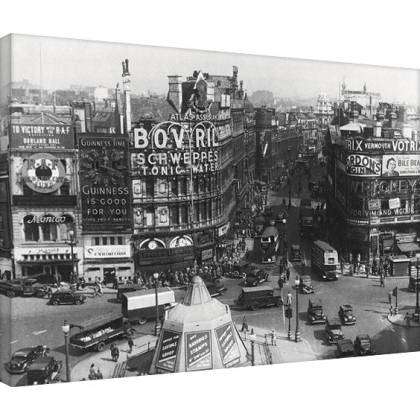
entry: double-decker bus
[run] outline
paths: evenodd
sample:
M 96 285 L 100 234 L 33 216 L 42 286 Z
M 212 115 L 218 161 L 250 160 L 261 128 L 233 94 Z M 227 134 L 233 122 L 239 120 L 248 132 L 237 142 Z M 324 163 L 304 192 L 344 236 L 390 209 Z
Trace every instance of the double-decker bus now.
M 275 262 L 277 257 L 280 244 L 280 237 L 278 229 L 273 226 L 269 226 L 264 229 L 260 239 L 261 251 L 260 258 L 261 263 L 267 263 L 267 264 Z
M 325 242 L 318 240 L 313 242 L 311 250 L 311 263 L 312 269 L 320 275 L 323 279 L 328 280 L 338 280 L 337 271 L 339 263 L 338 258 L 338 253 L 332 246 Z

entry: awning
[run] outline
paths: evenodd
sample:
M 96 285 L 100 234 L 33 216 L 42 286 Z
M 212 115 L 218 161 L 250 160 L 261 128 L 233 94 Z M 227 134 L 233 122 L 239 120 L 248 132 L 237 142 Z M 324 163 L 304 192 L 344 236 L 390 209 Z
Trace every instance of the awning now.
M 407 252 L 415 252 L 420 250 L 420 247 L 415 243 L 400 243 L 396 246 L 400 249 L 400 251 L 404 253 Z

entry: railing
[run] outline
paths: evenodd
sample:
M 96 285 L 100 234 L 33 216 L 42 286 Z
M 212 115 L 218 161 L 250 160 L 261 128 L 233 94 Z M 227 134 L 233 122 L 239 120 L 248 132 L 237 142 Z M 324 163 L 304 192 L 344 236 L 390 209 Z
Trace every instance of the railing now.
M 268 362 L 270 365 L 273 364 L 272 361 L 272 356 L 267 339 L 267 335 L 265 335 L 265 342 L 263 344 L 264 351 Z

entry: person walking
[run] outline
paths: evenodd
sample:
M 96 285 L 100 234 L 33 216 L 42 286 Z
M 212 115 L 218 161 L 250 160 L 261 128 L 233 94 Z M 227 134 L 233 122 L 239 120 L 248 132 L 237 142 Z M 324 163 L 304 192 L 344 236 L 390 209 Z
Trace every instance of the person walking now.
M 291 306 L 292 304 L 292 295 L 290 291 L 289 291 L 287 295 L 286 305 Z
M 405 316 L 406 326 L 407 329 L 409 329 L 411 324 L 411 321 L 409 313 L 407 312 Z
M 129 349 L 128 353 L 131 354 L 134 346 L 134 343 L 132 338 L 131 335 L 128 339 L 127 343 L 129 347 Z
M 244 315 L 243 319 L 241 332 L 245 332 L 244 331 L 248 332 L 248 327 L 246 318 Z
M 93 380 L 97 379 L 96 373 L 95 371 L 94 364 L 91 364 L 88 377 L 89 380 Z
M 271 337 L 272 341 L 272 346 L 276 346 L 276 334 L 274 329 L 272 329 Z
M 286 277 L 288 282 L 289 282 L 290 276 L 290 270 L 288 266 L 286 269 Z
M 388 293 L 389 304 L 391 305 L 392 301 L 392 293 L 391 289 Z
M 393 316 L 393 308 L 394 307 L 390 306 L 390 316 Z
M 118 362 L 119 354 L 119 349 L 117 345 L 115 343 L 111 350 L 112 360 L 116 362 Z

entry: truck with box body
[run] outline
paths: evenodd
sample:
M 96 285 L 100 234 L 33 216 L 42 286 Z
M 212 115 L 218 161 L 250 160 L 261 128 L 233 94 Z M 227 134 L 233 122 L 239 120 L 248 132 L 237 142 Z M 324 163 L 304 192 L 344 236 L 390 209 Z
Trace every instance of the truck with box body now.
M 122 294 L 121 301 L 122 299 L 122 312 L 124 317 L 128 319 L 130 323 L 136 324 L 134 323 L 145 324 L 150 319 L 156 317 L 156 294 L 155 289 L 149 289 L 145 290 L 137 291 Z M 171 307 L 175 304 L 175 295 L 172 289 L 168 287 L 157 288 L 159 317 L 163 317 L 165 314 L 165 310 Z
M 133 334 L 133 330 L 129 322 L 125 320 L 122 314 L 118 312 L 109 313 L 94 317 L 78 325 L 71 325 L 71 329 L 76 328 L 80 329 L 77 333 L 71 334 L 69 342 L 72 346 L 86 350 L 102 351 L 109 342 L 113 341 L 122 336 L 129 336 Z
M 268 286 L 257 286 L 255 287 L 243 287 L 237 301 L 241 305 L 252 310 L 257 310 L 261 307 L 275 306 L 279 307 L 283 305 L 283 302 L 281 294 L 275 292 L 274 289 Z

